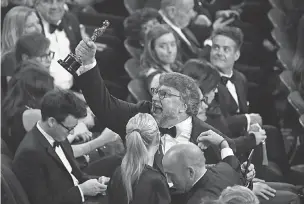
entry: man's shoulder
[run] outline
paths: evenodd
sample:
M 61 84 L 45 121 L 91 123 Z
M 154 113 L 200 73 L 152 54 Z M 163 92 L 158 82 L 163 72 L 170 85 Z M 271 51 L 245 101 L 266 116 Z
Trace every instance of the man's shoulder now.
M 245 75 L 237 70 L 234 69 L 234 72 L 233 70 L 236 80 L 240 80 L 246 82 L 247 82 L 247 79 Z

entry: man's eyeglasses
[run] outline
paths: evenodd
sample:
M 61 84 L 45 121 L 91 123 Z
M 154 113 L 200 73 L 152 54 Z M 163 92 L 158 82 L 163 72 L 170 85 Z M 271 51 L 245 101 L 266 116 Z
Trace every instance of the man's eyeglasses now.
M 203 96 L 203 98 L 199 101 L 206 103 L 204 104 L 208 104 L 208 97 L 207 96 Z
M 61 126 L 67 130 L 68 132 L 69 133 L 74 130 L 74 128 L 78 125 L 72 126 L 74 127 L 69 127 L 65 126 L 62 122 L 58 122 Z
M 42 59 L 52 59 L 50 60 L 54 59 L 55 52 L 51 51 L 49 51 L 49 53 L 44 54 L 40 56 Z
M 165 98 L 167 98 L 171 96 L 180 97 L 182 96 L 178 95 L 177 95 L 169 93 L 163 90 L 159 90 L 158 88 L 151 88 L 151 91 L 152 95 L 158 94 L 158 95 L 161 101 L 162 100 Z

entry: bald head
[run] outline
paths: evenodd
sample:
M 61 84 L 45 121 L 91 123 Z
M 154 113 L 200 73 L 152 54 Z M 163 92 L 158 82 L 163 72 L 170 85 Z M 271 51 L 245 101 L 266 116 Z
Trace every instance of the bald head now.
M 174 163 L 176 162 L 184 166 L 193 166 L 204 167 L 205 165 L 205 158 L 203 153 L 200 148 L 196 145 L 192 143 L 188 143 L 186 144 L 179 144 L 175 145 L 164 155 L 163 159 L 163 163 Z

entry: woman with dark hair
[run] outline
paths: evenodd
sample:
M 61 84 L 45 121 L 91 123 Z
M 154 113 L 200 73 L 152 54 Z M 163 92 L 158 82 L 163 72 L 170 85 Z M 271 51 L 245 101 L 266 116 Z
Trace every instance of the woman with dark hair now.
M 170 72 L 181 72 L 180 52 L 178 39 L 177 39 L 172 30 L 169 26 L 164 24 L 159 24 L 161 25 L 156 25 L 150 29 L 146 36 L 145 41 L 144 51 L 141 58 L 141 66 L 143 70 L 140 75 L 144 78 L 147 88 L 150 92 L 150 88 L 155 86 L 158 80 L 161 73 Z
M 171 201 L 166 177 L 156 169 L 153 168 L 154 156 L 158 150 L 160 141 L 160 133 L 156 122 L 150 114 L 143 113 L 139 113 L 130 119 L 126 127 L 126 153 L 122 161 L 121 166 L 117 168 L 110 181 L 108 186 L 109 204 L 169 204 Z
M 11 151 L 15 152 L 19 144 L 28 130 L 31 129 L 30 125 L 32 120 L 36 121 L 35 117 L 33 117 L 40 107 L 40 101 L 44 94 L 50 90 L 54 89 L 53 79 L 46 70 L 44 70 L 37 64 L 36 64 L 26 62 L 20 65 L 22 68 L 13 76 L 8 85 L 9 90 L 6 96 L 3 101 L 2 106 L 2 128 L 3 138 L 7 143 Z

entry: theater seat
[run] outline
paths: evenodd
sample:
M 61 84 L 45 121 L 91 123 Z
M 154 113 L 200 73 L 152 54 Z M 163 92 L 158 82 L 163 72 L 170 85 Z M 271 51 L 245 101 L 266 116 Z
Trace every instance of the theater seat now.
M 304 114 L 302 114 L 299 119 L 299 121 L 302 127 L 304 128 Z
M 6 155 L 2 154 L 1 155 L 1 164 L 6 166 L 11 169 L 12 169 L 12 159 Z
M 288 70 L 283 71 L 280 75 L 280 79 L 283 85 L 287 88 L 289 92 L 295 91 L 296 90 L 296 86 L 293 80 L 292 73 L 292 71 Z
M 124 40 L 124 45 L 129 54 L 134 58 L 138 60 L 140 60 L 140 57 L 143 51 L 143 50 L 140 49 L 135 47 L 130 44 L 130 40 L 129 39 L 125 39 L 127 40 Z
M 290 34 L 278 28 L 276 28 L 272 30 L 271 34 L 273 38 L 276 42 L 279 47 L 289 50 L 294 50 L 295 48 L 295 43 L 290 36 Z
M 273 8 L 278 9 L 279 9 L 279 10 L 284 12 L 285 11 L 284 0 L 269 0 L 269 2 Z
M 277 56 L 280 63 L 281 63 L 284 68 L 284 69 L 291 70 L 293 69 L 292 62 L 293 57 L 294 55 L 294 51 L 292 50 L 290 50 L 282 48 L 277 52 Z
M 151 101 L 151 96 L 149 92 L 145 89 L 145 85 L 143 81 L 140 79 L 133 79 L 128 85 L 129 92 L 130 92 L 133 97 L 134 97 L 137 102 L 144 100 Z
M 288 96 L 288 101 L 290 105 L 294 108 L 299 115 L 303 115 L 304 113 L 304 101 L 299 92 L 297 91 L 295 91 L 291 93 Z
M 133 58 L 132 58 L 128 60 L 127 60 L 124 66 L 124 67 L 126 71 L 130 77 L 131 79 L 135 79 L 139 77 L 139 74 L 141 70 L 140 66 L 139 61 Z
M 7 156 L 12 159 L 13 159 L 13 155 L 6 142 L 1 138 L 1 154 L 3 154 Z
M 288 25 L 286 23 L 286 16 L 284 12 L 279 10 L 279 9 L 274 8 L 272 9 L 268 12 L 268 17 L 272 24 L 275 28 L 279 28 L 283 30 L 285 30 L 286 29 Z
M 10 168 L 3 164 L 1 166 L 1 193 L 2 193 L 1 197 L 2 197 L 4 193 L 5 197 L 5 202 L 7 202 L 9 204 L 30 204 L 28 197 L 22 186 L 17 178 Z

